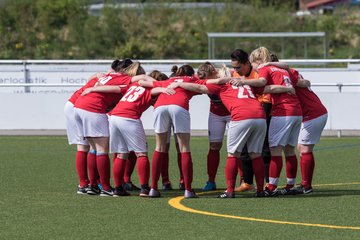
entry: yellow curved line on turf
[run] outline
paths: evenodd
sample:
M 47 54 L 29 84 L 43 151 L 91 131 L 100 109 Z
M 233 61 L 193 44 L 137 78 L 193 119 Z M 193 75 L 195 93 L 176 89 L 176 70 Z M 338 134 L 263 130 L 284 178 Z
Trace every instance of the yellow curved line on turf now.
M 247 221 L 251 221 L 269 223 L 291 225 L 295 225 L 313 227 L 327 228 L 336 229 L 341 229 L 360 230 L 360 227 L 350 226 L 341 226 L 321 224 L 317 224 L 298 222 L 281 221 L 275 220 L 263 219 L 247 217 L 235 216 L 233 215 L 221 214 L 210 212 L 198 210 L 187 207 L 180 202 L 185 198 L 183 196 L 179 196 L 174 198 L 173 198 L 168 201 L 169 205 L 177 209 L 182 211 L 194 213 L 211 216 L 242 220 Z M 346 185 L 360 184 L 360 182 L 353 182 L 355 183 L 331 184 L 324 184 L 320 186 Z M 210 192 L 204 193 L 200 193 L 197 195 L 204 195 L 210 193 L 214 193 L 214 191 Z

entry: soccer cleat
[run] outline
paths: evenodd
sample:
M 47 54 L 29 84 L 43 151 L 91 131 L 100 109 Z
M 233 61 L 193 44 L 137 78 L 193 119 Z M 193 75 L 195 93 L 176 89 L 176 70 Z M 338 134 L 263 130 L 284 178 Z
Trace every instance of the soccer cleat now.
M 284 187 L 286 188 L 278 189 L 277 191 L 279 195 L 296 195 L 297 193 L 296 189 L 292 188 L 288 188 Z
M 219 197 L 216 198 L 235 198 L 235 193 L 233 192 L 230 193 L 226 191 L 224 192 L 217 196 Z
M 139 196 L 142 197 L 149 197 L 150 188 L 149 188 L 148 184 L 144 184 L 146 185 L 142 185 L 141 188 Z
M 268 197 L 268 196 L 264 190 L 262 191 L 257 191 L 254 196 L 257 197 Z
M 242 182 L 240 186 L 234 189 L 235 192 L 246 192 L 255 190 L 255 188 L 253 184 L 248 184 L 244 182 Z
M 123 190 L 130 191 L 138 191 L 141 189 L 135 185 L 130 181 L 131 182 L 123 183 L 123 186 L 121 186 L 125 189 Z
M 161 195 L 159 191 L 155 189 L 151 188 L 149 192 L 148 196 L 152 198 L 159 198 Z
M 163 183 L 162 190 L 167 191 L 173 190 L 171 183 L 172 182 L 165 182 L 167 183 Z
M 102 191 L 101 189 L 100 196 L 105 197 L 112 197 L 114 193 L 114 189 L 112 188 L 111 188 L 107 190 L 103 189 Z
M 191 190 L 185 190 L 184 197 L 184 198 L 188 199 L 189 198 L 198 198 L 198 197 L 194 190 L 189 191 Z
M 86 188 L 87 190 L 88 186 L 82 187 L 79 185 L 77 189 L 77 194 L 81 194 L 79 195 L 84 194 L 86 194 L 87 193 Z
M 116 187 L 113 191 L 113 197 L 129 196 L 130 196 L 130 192 L 129 194 L 126 190 L 125 191 L 121 185 L 120 187 Z
M 207 181 L 205 185 L 202 189 L 202 190 L 206 191 L 210 191 L 218 189 L 216 188 L 216 184 L 215 182 L 211 182 Z
M 311 188 L 306 188 L 302 185 L 300 185 L 300 186 L 296 188 L 296 193 L 299 194 L 309 194 L 313 192 L 313 188 L 309 187 Z
M 98 183 L 98 186 L 101 191 L 103 188 L 101 183 Z
M 101 191 L 98 186 L 91 186 L 89 185 L 86 189 L 86 193 L 90 195 L 96 195 L 100 194 Z
M 278 195 L 278 193 L 277 189 L 276 189 L 272 191 L 267 187 L 266 187 L 264 191 L 265 196 L 268 197 L 274 197 Z

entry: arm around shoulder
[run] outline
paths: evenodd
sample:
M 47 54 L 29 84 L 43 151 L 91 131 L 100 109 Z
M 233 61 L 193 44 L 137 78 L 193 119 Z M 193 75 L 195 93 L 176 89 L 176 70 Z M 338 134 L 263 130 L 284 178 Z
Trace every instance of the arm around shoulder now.
M 309 87 L 311 86 L 311 82 L 309 80 L 303 79 L 299 79 L 296 85 L 297 87 L 301 87 L 304 88 Z

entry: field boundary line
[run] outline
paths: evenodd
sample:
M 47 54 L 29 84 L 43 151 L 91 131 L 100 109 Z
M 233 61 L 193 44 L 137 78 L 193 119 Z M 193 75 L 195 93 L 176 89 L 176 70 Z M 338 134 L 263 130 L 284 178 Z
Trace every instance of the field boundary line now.
M 184 198 L 183 196 L 179 196 L 173 198 L 168 201 L 168 204 L 174 208 L 183 211 L 198 214 L 206 215 L 210 216 L 226 218 L 235 219 L 246 221 L 253 221 L 258 222 L 278 224 L 287 225 L 294 225 L 310 227 L 328 228 L 333 229 L 360 230 L 360 227 L 354 226 L 342 226 L 322 224 L 312 223 L 300 222 L 282 221 L 278 220 L 264 219 L 248 217 L 237 216 L 217 213 L 205 211 L 194 209 L 186 206 L 181 203 Z M 360 184 L 360 182 L 354 182 L 350 183 L 344 183 L 324 184 L 320 184 L 315 186 L 326 186 L 349 185 L 353 185 Z M 202 192 L 197 195 L 204 195 L 209 194 L 220 191 L 211 191 L 209 192 Z

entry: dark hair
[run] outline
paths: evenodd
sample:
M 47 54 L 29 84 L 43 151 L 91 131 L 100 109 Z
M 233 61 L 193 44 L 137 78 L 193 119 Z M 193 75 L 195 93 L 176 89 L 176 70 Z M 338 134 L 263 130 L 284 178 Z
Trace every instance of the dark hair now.
M 157 70 L 153 70 L 149 75 L 151 77 L 159 81 L 166 80 L 168 79 L 168 76 L 165 74 Z
M 196 73 L 195 72 L 192 66 L 185 64 L 186 65 L 182 65 L 179 69 L 178 68 L 175 74 L 175 76 L 192 76 Z
M 121 60 L 117 59 L 112 62 L 111 67 L 115 72 L 119 72 L 131 65 L 134 62 L 131 59 L 127 58 L 123 59 L 125 60 Z
M 241 49 L 237 49 L 233 51 L 230 56 L 232 61 L 237 61 L 242 64 L 244 64 L 248 62 L 249 60 L 249 56 L 247 52 Z
M 177 69 L 178 71 L 178 66 L 177 65 L 173 65 L 171 69 L 171 73 L 172 72 L 170 76 L 171 77 L 175 77 L 176 75 Z
M 279 62 L 279 60 L 276 54 L 275 53 L 271 53 L 270 56 L 271 61 L 274 62 Z
M 146 74 L 146 72 L 143 67 L 139 66 L 136 72 L 136 75 L 139 75 Z

